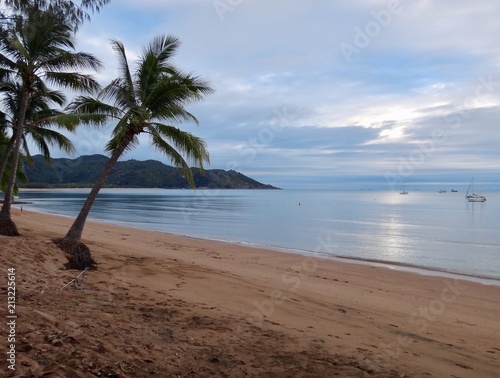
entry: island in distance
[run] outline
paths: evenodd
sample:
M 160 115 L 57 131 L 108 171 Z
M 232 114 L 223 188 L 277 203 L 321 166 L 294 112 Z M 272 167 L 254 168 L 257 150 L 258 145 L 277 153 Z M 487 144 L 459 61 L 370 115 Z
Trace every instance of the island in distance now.
M 109 158 L 103 155 L 88 155 L 79 157 L 75 159 L 61 158 L 52 159 L 50 165 L 45 161 L 42 155 L 35 155 L 33 159 L 33 165 L 25 164 L 23 169 L 29 181 L 19 186 L 26 188 L 87 188 L 93 186 Z M 134 160 L 118 161 L 107 179 L 105 187 L 110 188 L 155 188 L 178 189 L 190 188 L 186 180 L 179 169 L 154 160 L 140 161 Z M 270 185 L 264 184 L 233 170 L 228 171 L 217 169 L 210 170 L 205 169 L 203 175 L 197 167 L 192 169 L 196 188 L 219 189 L 281 189 Z

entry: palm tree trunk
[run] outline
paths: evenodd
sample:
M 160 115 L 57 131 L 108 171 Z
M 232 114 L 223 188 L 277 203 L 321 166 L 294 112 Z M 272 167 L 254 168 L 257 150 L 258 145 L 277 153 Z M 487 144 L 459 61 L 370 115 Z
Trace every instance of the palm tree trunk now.
M 4 174 L 8 161 L 8 159 L 14 147 L 15 141 L 15 135 L 13 135 L 10 139 L 10 140 L 4 152 L 0 165 L 0 180 L 1 180 Z
M 85 202 L 79 214 L 75 220 L 73 224 L 67 233 L 65 238 L 71 239 L 80 242 L 86 220 L 93 204 L 100 190 L 103 186 L 112 169 L 123 152 L 125 148 L 115 150 L 115 151 L 107 163 L 97 181 L 94 185 Z
M 8 183 L 2 208 L 0 212 L 0 235 L 11 236 L 18 236 L 20 235 L 15 224 L 11 219 L 11 207 L 13 200 L 14 187 L 15 185 L 19 160 L 20 150 L 22 139 L 23 129 L 29 97 L 29 91 L 25 89 L 23 95 L 16 129 L 14 133 L 15 139 L 11 172 Z
M 85 244 L 81 243 L 81 238 L 86 221 L 92 206 L 100 190 L 103 186 L 112 169 L 133 138 L 133 135 L 126 136 L 115 150 L 103 170 L 97 181 L 94 185 L 85 202 L 81 210 L 64 238 L 60 239 L 55 239 L 54 242 L 64 251 L 69 262 L 66 266 L 71 269 L 77 269 L 81 270 L 88 268 L 95 267 L 95 263 L 91 256 L 90 250 Z

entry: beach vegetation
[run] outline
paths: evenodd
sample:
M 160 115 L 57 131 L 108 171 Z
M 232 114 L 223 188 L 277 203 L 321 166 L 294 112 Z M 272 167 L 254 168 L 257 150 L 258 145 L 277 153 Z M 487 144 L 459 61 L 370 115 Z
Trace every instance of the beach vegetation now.
M 29 138 L 43 155 L 47 163 L 50 163 L 50 147 L 56 147 L 67 153 L 72 153 L 74 149 L 72 142 L 64 135 L 51 127 L 55 126 L 67 131 L 73 131 L 80 120 L 75 117 L 70 117 L 57 108 L 51 106 L 61 107 L 65 101 L 65 97 L 61 92 L 48 89 L 39 81 L 29 100 L 22 136 L 22 149 L 29 163 L 33 162 L 28 145 Z M 23 90 L 19 81 L 10 82 L 5 80 L 1 85 L 0 90 L 3 96 L 0 102 L 0 117 L 4 130 L 12 130 L 10 138 L 6 138 L 5 147 L 0 153 L 0 177 L 4 177 L 6 166 L 15 144 L 15 130 L 19 113 Z
M 55 15 L 65 23 L 71 25 L 75 31 L 85 21 L 90 20 L 91 14 L 100 11 L 102 7 L 110 2 L 110 0 L 82 0 L 78 2 L 71 0 L 5 0 L 2 2 L 6 5 L 6 9 L 0 11 L 0 19 L 2 26 L 6 25 L 16 20 L 19 14 L 26 13 L 35 8 L 40 11 L 51 13 Z
M 2 130 L 0 125 L 0 156 L 3 156 L 9 145 L 11 139 L 7 135 L 4 130 Z M 26 175 L 19 169 L 17 173 L 16 184 L 14 187 L 13 194 L 17 196 L 19 189 L 17 183 L 26 183 L 28 179 Z M 5 192 L 7 185 L 9 176 L 7 174 L 4 168 L 0 174 L 0 191 Z M 5 164 L 8 171 L 10 167 L 11 159 L 7 159 Z
M 124 44 L 116 40 L 112 41 L 112 46 L 118 57 L 120 75 L 94 96 L 78 96 L 68 108 L 71 112 L 84 115 L 89 114 L 102 115 L 115 122 L 111 137 L 106 146 L 106 151 L 110 154 L 110 158 L 104 167 L 81 210 L 64 238 L 53 240 L 65 252 L 68 259 L 67 268 L 84 269 L 95 265 L 88 247 L 80 241 L 85 223 L 92 206 L 99 192 L 118 159 L 125 153 L 138 145 L 140 141 L 139 136 L 149 136 L 150 145 L 170 159 L 175 166 L 180 168 L 188 183 L 194 188 L 193 176 L 190 165 L 203 169 L 203 163 L 209 162 L 209 153 L 205 142 L 200 138 L 175 126 L 185 121 L 198 122 L 195 116 L 186 110 L 185 106 L 195 101 L 199 101 L 213 91 L 208 82 L 196 75 L 183 72 L 173 65 L 172 59 L 180 44 L 179 40 L 171 36 L 158 36 L 145 46 L 133 70 L 130 68 Z
M 25 122 L 30 116 L 28 111 L 30 103 L 38 90 L 50 84 L 75 91 L 91 91 L 99 89 L 99 85 L 90 75 L 79 71 L 96 70 L 102 66 L 101 62 L 91 54 L 80 52 L 74 52 L 74 30 L 72 26 L 64 21 L 57 13 L 42 11 L 37 7 L 31 7 L 19 13 L 14 22 L 3 26 L 0 30 L 0 79 L 4 82 L 17 82 L 21 88 L 18 106 L 18 112 L 13 133 L 12 163 L 5 194 L 5 198 L 0 215 L 0 235 L 17 236 L 19 232 L 11 218 L 11 208 L 25 126 Z

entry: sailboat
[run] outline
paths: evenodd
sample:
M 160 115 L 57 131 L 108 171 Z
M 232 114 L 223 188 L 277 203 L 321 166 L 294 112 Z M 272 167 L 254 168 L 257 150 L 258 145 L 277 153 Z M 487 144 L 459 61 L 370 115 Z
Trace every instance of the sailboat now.
M 409 194 L 407 193 L 409 192 L 405 191 L 405 187 L 404 183 L 403 183 L 400 190 L 400 194 L 405 195 Z
M 478 195 L 474 193 L 474 178 L 472 178 L 467 191 L 465 198 L 468 202 L 486 202 L 486 198 L 483 196 Z

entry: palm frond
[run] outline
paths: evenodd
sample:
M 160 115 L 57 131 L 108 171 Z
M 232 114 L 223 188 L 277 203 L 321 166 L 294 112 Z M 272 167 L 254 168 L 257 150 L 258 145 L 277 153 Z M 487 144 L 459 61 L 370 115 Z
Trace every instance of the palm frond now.
M 174 105 L 169 106 L 160 109 L 155 109 L 155 119 L 159 121 L 167 122 L 172 123 L 172 122 L 177 123 L 181 123 L 185 121 L 192 122 L 197 125 L 200 124 L 198 120 L 194 115 L 189 112 L 182 106 Z
M 91 113 L 62 113 L 51 118 L 48 118 L 37 124 L 36 126 L 56 126 L 62 129 L 70 131 L 76 131 L 77 126 L 81 125 L 88 126 L 96 126 L 101 127 L 106 125 L 108 117 L 104 115 Z
M 177 70 L 170 62 L 170 60 L 180 45 L 179 39 L 171 36 L 158 36 L 151 41 L 144 49 L 141 57 L 138 62 L 138 69 L 136 73 L 136 83 L 139 91 L 143 94 L 147 94 L 151 92 L 151 89 L 155 87 L 159 79 L 166 75 L 170 76 L 175 74 Z
M 125 109 L 136 106 L 134 95 L 130 96 L 129 89 L 124 83 L 126 82 L 121 78 L 115 78 L 110 84 L 103 88 L 99 94 L 98 98 L 103 101 L 111 102 L 117 108 L 121 109 Z
M 47 128 L 38 127 L 30 130 L 29 135 L 38 147 L 43 153 L 46 159 L 50 159 L 50 151 L 49 146 L 56 147 L 65 152 L 69 154 L 75 151 L 74 147 L 70 139 L 58 132 Z
M 96 91 L 100 89 L 100 84 L 90 75 L 83 74 L 75 72 L 46 72 L 45 76 L 48 81 L 53 83 L 59 86 L 69 88 L 73 90 L 79 91 L 83 91 L 91 93 Z
M 156 123 L 147 128 L 152 134 L 167 140 L 169 141 L 169 145 L 173 146 L 176 150 L 185 155 L 191 164 L 203 168 L 203 162 L 209 163 L 210 161 L 209 153 L 205 141 L 199 137 L 175 127 Z
M 173 76 L 159 78 L 156 85 L 152 88 L 144 100 L 144 104 L 150 109 L 153 114 L 162 114 L 161 119 L 165 119 L 164 117 L 169 113 L 164 111 L 169 107 L 176 108 L 182 108 L 192 102 L 201 100 L 207 95 L 211 94 L 213 91 L 209 83 L 197 77 L 189 75 L 185 75 L 178 73 Z M 185 120 L 190 120 L 188 116 Z
M 34 4 L 41 11 L 45 11 L 53 13 L 60 19 L 70 24 L 75 31 L 77 30 L 79 25 L 85 21 L 90 19 L 91 14 L 100 11 L 102 7 L 110 2 L 110 0 L 82 0 L 78 3 L 74 1 L 62 0 L 36 0 L 35 2 L 23 0 L 4 0 L 5 4 L 15 11 L 16 13 L 26 13 Z
M 151 42 L 147 44 L 143 51 L 143 57 L 144 57 L 151 53 L 156 57 L 160 65 L 166 65 L 166 67 L 170 67 L 169 61 L 174 55 L 181 44 L 179 39 L 173 36 L 169 35 L 161 35 L 153 38 Z M 139 65 L 141 62 L 139 60 Z
M 25 135 L 22 135 L 22 147 L 25 152 L 25 156 L 27 160 L 30 165 L 33 163 L 32 156 L 31 156 L 29 148 Z
M 179 167 L 182 171 L 184 176 L 192 188 L 195 188 L 195 185 L 193 175 L 189 165 L 183 157 L 174 147 L 169 144 L 157 133 L 151 130 L 151 143 L 153 147 L 170 159 L 174 166 Z M 200 168 L 203 168 L 202 164 Z
M 120 110 L 113 106 L 99 100 L 93 97 L 87 96 L 77 96 L 66 108 L 66 110 L 72 113 L 79 114 L 94 114 L 114 118 L 120 118 L 121 116 Z
M 83 52 L 73 53 L 69 51 L 61 51 L 60 53 L 54 56 L 50 56 L 45 60 L 40 62 L 39 64 L 44 66 L 48 70 L 77 70 L 75 69 L 90 70 L 97 71 L 103 67 L 103 63 L 98 59 L 94 55 Z
M 0 59 L 0 63 L 2 67 L 7 68 L 13 71 L 17 71 L 19 67 L 17 62 L 23 60 L 28 54 L 23 44 L 17 35 L 10 33 L 4 32 L 0 34 L 0 44 L 2 52 Z
M 116 52 L 119 61 L 120 73 L 120 83 L 123 88 L 122 97 L 121 101 L 123 101 L 130 107 L 136 106 L 134 84 L 131 72 L 129 66 L 124 45 L 120 42 L 116 40 L 112 40 L 111 42 L 113 50 Z

